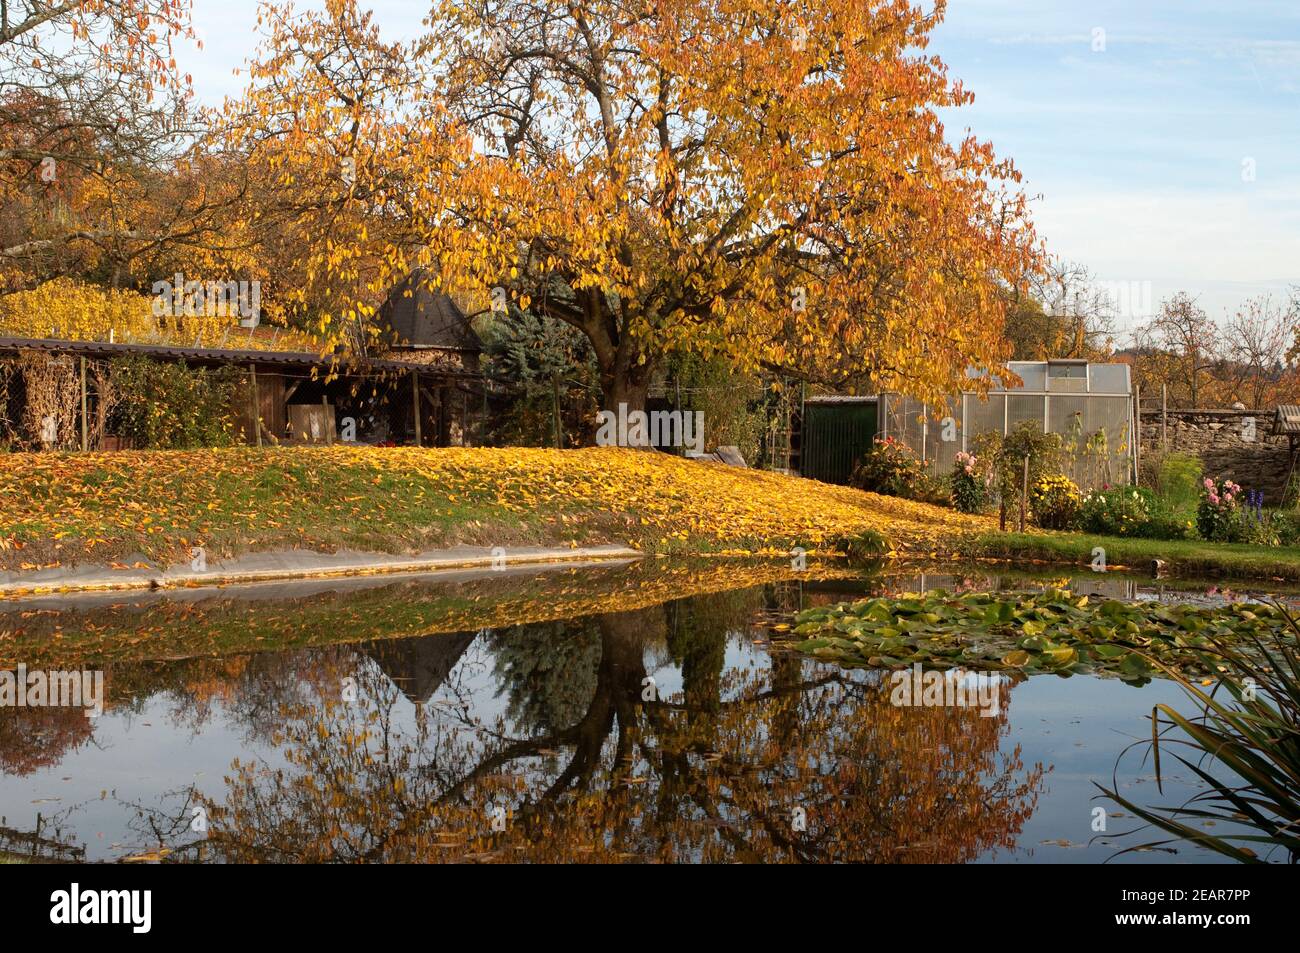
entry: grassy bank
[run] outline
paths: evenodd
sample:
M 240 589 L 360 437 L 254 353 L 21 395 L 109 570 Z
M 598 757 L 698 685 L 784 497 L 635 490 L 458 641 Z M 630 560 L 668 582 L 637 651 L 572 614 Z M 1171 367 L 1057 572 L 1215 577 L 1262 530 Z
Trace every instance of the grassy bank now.
M 1031 560 L 1089 566 L 1096 548 L 1104 549 L 1107 568 L 1150 570 L 1157 559 L 1166 563 L 1165 569 L 1172 574 L 1213 578 L 1252 578 L 1300 581 L 1300 550 L 1242 544 L 1213 543 L 1197 540 L 1162 541 L 1082 534 L 1048 533 L 995 533 L 979 534 L 964 541 L 960 547 L 968 555 L 1017 561 Z
M 627 543 L 650 552 L 786 551 L 797 544 L 812 550 L 834 538 L 879 531 L 901 552 L 947 554 L 964 537 L 989 530 L 992 521 L 944 509 L 782 475 L 684 459 L 660 453 L 610 448 L 575 450 L 457 448 L 435 449 L 336 446 L 127 452 L 107 454 L 0 454 L 0 569 L 19 570 L 90 562 L 123 568 L 139 555 L 158 564 L 183 560 L 190 546 L 204 546 L 210 559 L 241 552 L 293 548 L 328 550 L 345 547 L 381 552 L 411 552 L 461 543 L 486 545 Z

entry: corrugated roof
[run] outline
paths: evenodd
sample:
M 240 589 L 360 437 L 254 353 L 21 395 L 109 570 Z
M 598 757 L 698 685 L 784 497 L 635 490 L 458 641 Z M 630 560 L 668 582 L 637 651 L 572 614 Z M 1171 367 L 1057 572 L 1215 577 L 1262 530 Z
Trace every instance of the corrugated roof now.
M 1277 405 L 1274 418 L 1273 429 L 1273 434 L 1300 434 L 1300 405 L 1284 405 Z
M 195 363 L 276 365 L 304 368 L 309 367 L 358 374 L 392 371 L 407 372 L 414 370 L 429 376 L 480 378 L 481 374 L 397 360 L 361 358 L 342 354 L 333 356 L 307 352 L 181 347 L 171 346 L 11 337 L 0 337 L 0 352 L 16 352 L 22 350 L 38 350 L 50 352 L 109 357 L 133 354 L 190 361 Z
M 805 398 L 804 404 L 842 404 L 875 403 L 879 400 L 876 395 L 813 395 Z

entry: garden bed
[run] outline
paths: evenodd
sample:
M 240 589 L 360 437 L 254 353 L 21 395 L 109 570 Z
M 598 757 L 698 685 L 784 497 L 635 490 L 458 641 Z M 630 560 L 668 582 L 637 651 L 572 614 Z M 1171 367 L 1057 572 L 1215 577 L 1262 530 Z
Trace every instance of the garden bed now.
M 1028 560 L 1087 567 L 1093 566 L 1098 547 L 1104 551 L 1105 567 L 1110 570 L 1123 567 L 1182 576 L 1201 576 L 1213 578 L 1253 579 L 1300 582 L 1300 549 L 1247 544 L 1215 543 L 1197 539 L 1161 540 L 1074 533 L 1003 533 L 993 532 L 977 536 L 963 542 L 961 547 L 967 556 L 1010 560 L 1021 563 Z M 1164 564 L 1157 568 L 1156 559 Z

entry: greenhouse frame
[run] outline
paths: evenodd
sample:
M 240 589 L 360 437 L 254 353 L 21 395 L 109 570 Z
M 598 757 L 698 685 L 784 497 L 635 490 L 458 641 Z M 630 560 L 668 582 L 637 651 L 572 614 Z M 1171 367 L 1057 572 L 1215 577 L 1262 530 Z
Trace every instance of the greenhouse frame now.
M 1007 388 L 997 382 L 984 399 L 974 392 L 964 392 L 945 407 L 933 407 L 899 394 L 880 394 L 878 438 L 892 437 L 910 447 L 934 473 L 943 474 L 951 471 L 958 451 L 975 452 L 979 435 L 993 431 L 1007 434 L 1023 421 L 1037 421 L 1045 432 L 1060 433 L 1067 453 L 1067 473 L 1083 490 L 1131 482 L 1138 465 L 1134 420 L 1135 404 L 1129 365 L 1092 363 L 1084 360 L 1009 362 L 1008 368 L 1022 379 L 1022 386 Z

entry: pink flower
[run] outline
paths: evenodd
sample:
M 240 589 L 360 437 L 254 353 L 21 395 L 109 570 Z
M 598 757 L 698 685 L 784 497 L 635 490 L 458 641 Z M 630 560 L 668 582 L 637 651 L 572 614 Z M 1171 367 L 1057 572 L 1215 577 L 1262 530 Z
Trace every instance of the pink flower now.
M 1210 478 L 1206 477 L 1203 482 L 1204 486 L 1207 490 L 1214 490 L 1214 481 Z
M 1220 501 L 1220 498 L 1217 493 L 1210 492 L 1209 499 L 1212 504 L 1218 505 Z

